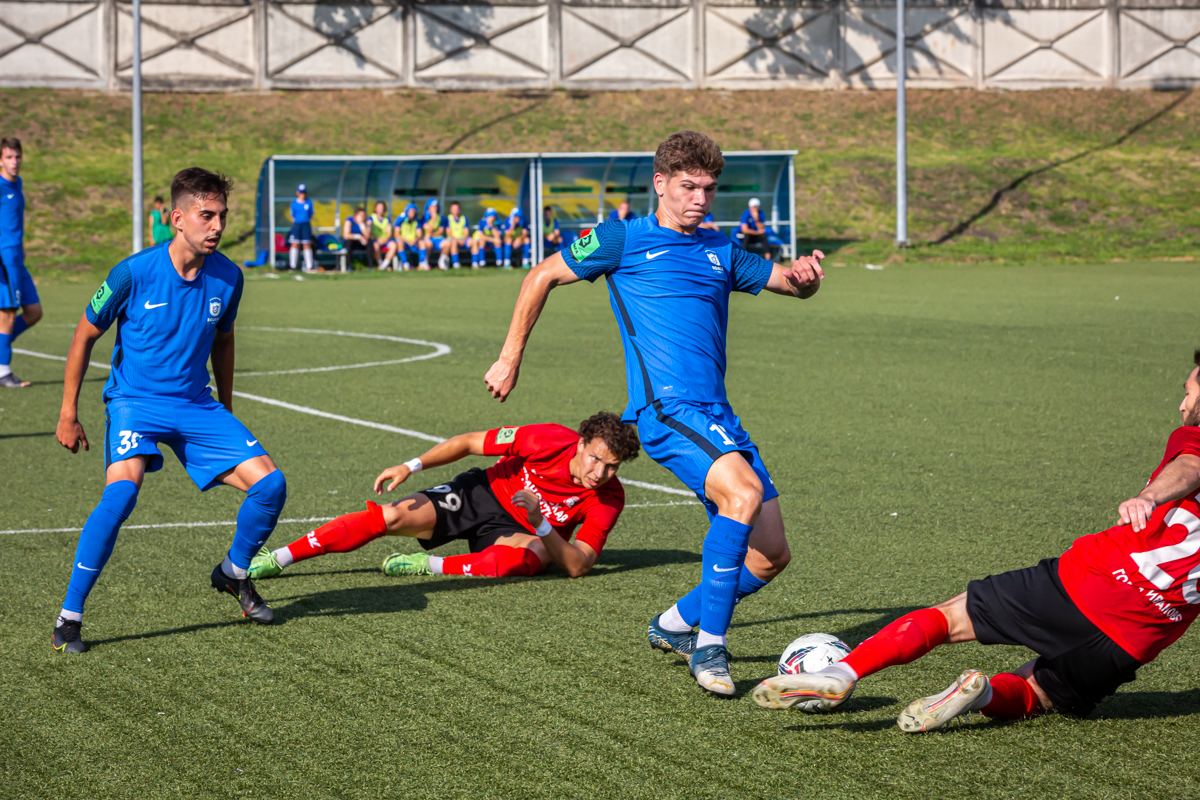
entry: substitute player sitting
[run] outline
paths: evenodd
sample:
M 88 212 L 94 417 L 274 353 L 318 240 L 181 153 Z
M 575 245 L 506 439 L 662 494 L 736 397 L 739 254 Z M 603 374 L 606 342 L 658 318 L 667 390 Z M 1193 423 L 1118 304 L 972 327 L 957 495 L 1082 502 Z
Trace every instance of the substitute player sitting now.
M 428 269 L 427 260 L 427 244 L 422 228 L 416 205 L 411 202 L 406 205 L 403 215 L 396 222 L 394 229 L 394 240 L 398 246 L 399 260 L 404 271 L 410 269 L 409 253 L 414 251 L 418 254 L 417 269 Z
M 171 185 L 171 222 L 177 233 L 171 243 L 144 250 L 115 266 L 92 299 L 77 327 L 68 353 L 57 440 L 73 453 L 90 445 L 77 416 L 78 397 L 94 344 L 116 322 L 118 329 L 109 379 L 104 389 L 106 428 L 103 441 L 106 485 L 98 506 L 89 516 L 80 536 L 65 600 L 52 639 L 56 651 L 86 652 L 80 633 L 83 605 L 113 550 L 120 527 L 133 511 L 145 474 L 163 468 L 159 444 L 171 447 L 201 492 L 224 483 L 246 493 L 229 553 L 211 572 L 211 587 L 236 596 L 244 616 L 260 624 L 272 623 L 274 616 L 246 574 L 252 558 L 274 529 L 286 500 L 286 481 L 256 437 L 232 415 L 234 364 L 234 324 L 243 290 L 243 276 L 235 264 L 216 251 L 226 224 L 229 179 L 194 166 L 175 175 Z M 209 358 L 220 403 L 211 398 L 207 365 Z
M 472 240 L 472 268 L 483 268 L 486 264 L 486 251 L 490 246 L 497 266 L 500 266 L 501 258 L 504 227 L 495 209 L 488 207 L 478 225 Z
M 956 717 L 974 710 L 997 719 L 1021 719 L 1051 710 L 1086 718 L 1098 702 L 1135 678 L 1137 671 L 1179 638 L 1200 613 L 1200 496 L 1200 369 L 1193 369 L 1184 384 L 1185 396 L 1180 408 L 1182 426 L 1170 435 L 1163 458 L 1143 492 L 1119 505 L 1119 525 L 1078 539 L 1061 557 L 1042 560 L 1037 566 L 970 582 L 965 592 L 937 606 L 912 612 L 889 624 L 839 662 L 815 673 L 776 676 L 754 689 L 754 701 L 766 708 L 786 708 L 802 700 L 816 700 L 820 709 L 832 709 L 845 702 L 860 679 L 891 666 L 910 662 L 942 644 L 975 641 L 985 644 L 1022 645 L 1039 655 L 1015 671 L 990 677 L 969 668 L 944 692 L 914 701 L 898 716 L 898 725 L 908 733 L 940 728 Z M 1193 361 L 1200 368 L 1199 350 Z
M 383 569 L 389 576 L 445 574 L 497 577 L 535 575 L 552 562 L 572 578 L 584 575 L 593 567 L 624 506 L 624 491 L 615 475 L 620 465 L 635 458 L 639 449 L 638 433 L 615 415 L 603 411 L 582 422 L 578 432 L 556 424 L 539 424 L 463 434 L 442 442 L 418 458 L 384 471 L 374 480 L 375 493 L 390 492 L 419 470 L 453 463 L 469 455 L 502 457 L 488 470 L 471 469 L 445 484 L 424 490 L 384 506 L 368 502 L 368 510 L 341 516 L 272 553 L 264 548 L 253 561 L 249 572 L 256 578 L 273 577 L 294 562 L 329 553 L 352 551 L 383 535 L 397 535 L 418 538 L 423 549 L 430 550 L 459 538 L 469 542 L 471 554 L 447 557 L 393 554 L 384 561 Z
M 445 220 L 446 236 L 442 242 L 441 249 L 443 256 L 448 255 L 454 269 L 460 268 L 460 250 L 470 250 L 470 241 L 471 235 L 469 219 L 462 213 L 461 204 L 457 201 L 451 201 L 449 208 L 449 213 Z
M 672 134 L 656 149 L 653 186 L 660 199 L 655 213 L 640 219 L 608 221 L 538 265 L 524 280 L 501 355 L 484 378 L 492 396 L 503 401 L 515 387 L 528 338 L 552 288 L 605 276 L 624 347 L 629 401 L 622 420 L 636 423 L 646 453 L 673 472 L 706 506 L 711 523 L 703 542 L 702 580 L 691 592 L 649 623 L 648 637 L 651 647 L 690 656 L 690 670 L 702 688 L 721 695 L 734 694 L 725 637 L 736 602 L 762 588 L 786 566 L 790 557 L 776 490 L 757 448 L 731 408 L 724 384 L 729 297 L 735 291 L 757 294 L 762 290 L 804 299 L 816 293 L 822 276 L 819 251 L 784 267 L 747 253 L 721 234 L 697 228 L 711 206 L 725 161 L 717 144 L 701 133 L 685 131 Z
M 505 225 L 503 251 L 503 268 L 511 268 L 515 262 L 518 267 L 524 266 L 525 260 L 525 248 L 532 241 L 520 206 L 514 206 L 510 212 Z

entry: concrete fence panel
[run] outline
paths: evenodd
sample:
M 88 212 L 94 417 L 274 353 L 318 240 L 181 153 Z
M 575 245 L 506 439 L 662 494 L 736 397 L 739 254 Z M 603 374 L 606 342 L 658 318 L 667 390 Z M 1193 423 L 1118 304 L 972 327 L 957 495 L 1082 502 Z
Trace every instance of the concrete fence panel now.
M 446 0 L 143 0 L 143 79 L 148 90 L 201 90 L 420 87 L 436 89 L 558 88 L 627 89 L 662 87 L 868 89 L 896 86 L 895 0 L 501 0 L 465 2 Z M 1200 0 L 910 0 L 906 18 L 906 76 L 913 86 L 1033 89 L 1047 87 L 1173 88 L 1200 85 Z M 132 21 L 130 0 L 0 0 L 0 86 L 80 87 L 127 91 L 131 77 Z
M 0 85 L 20 86 L 24 85 L 97 88 L 106 88 L 108 69 L 105 59 L 109 50 L 107 43 L 106 4 L 101 2 L 0 2 Z

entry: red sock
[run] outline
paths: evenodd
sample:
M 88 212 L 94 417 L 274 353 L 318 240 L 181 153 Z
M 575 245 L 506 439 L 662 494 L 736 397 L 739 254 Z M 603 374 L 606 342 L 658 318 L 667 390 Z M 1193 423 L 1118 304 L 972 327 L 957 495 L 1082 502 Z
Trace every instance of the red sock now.
M 386 528 L 381 505 L 368 501 L 367 510 L 341 516 L 325 524 L 288 545 L 288 550 L 296 562 L 327 553 L 352 551 L 385 534 Z
M 986 717 L 1009 720 L 1016 720 L 1029 718 L 1040 712 L 1040 702 L 1032 688 L 1025 679 L 1011 673 L 1000 673 L 989 679 L 993 692 L 991 701 L 980 710 Z
M 948 621 L 940 610 L 928 608 L 915 611 L 894 621 L 856 648 L 840 662 L 853 669 L 860 679 L 891 666 L 908 663 L 922 656 L 945 641 L 948 634 Z
M 493 545 L 478 553 L 444 558 L 442 564 L 442 574 L 457 574 L 482 577 L 532 576 L 542 571 L 543 565 L 538 556 L 528 549 L 499 545 Z

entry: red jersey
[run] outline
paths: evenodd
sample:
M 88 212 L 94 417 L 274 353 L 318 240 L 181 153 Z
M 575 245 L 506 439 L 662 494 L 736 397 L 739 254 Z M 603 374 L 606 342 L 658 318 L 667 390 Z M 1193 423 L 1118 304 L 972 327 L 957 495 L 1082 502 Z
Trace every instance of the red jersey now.
M 1067 592 L 1086 617 L 1134 658 L 1146 664 L 1184 633 L 1200 612 L 1200 592 L 1196 589 L 1200 573 L 1200 508 L 1196 493 L 1156 508 L 1145 529 L 1135 533 L 1130 525 L 1119 525 L 1102 532 L 1078 538 L 1059 561 L 1059 576 Z M 1152 482 L 1166 466 L 1182 454 L 1200 455 L 1200 427 L 1180 427 L 1170 435 L 1163 460 L 1150 478 Z
M 569 540 L 575 528 L 579 526 L 575 541 L 587 544 L 599 555 L 624 506 L 624 490 L 616 476 L 593 490 L 575 483 L 569 471 L 569 463 L 575 455 L 579 437 L 577 432 L 558 424 L 537 424 L 517 427 L 504 427 L 486 432 L 484 454 L 503 456 L 498 462 L 487 470 L 489 484 L 498 501 L 515 519 L 532 533 L 535 529 L 528 522 L 528 512 L 512 503 L 512 495 L 525 488 L 539 497 L 541 514 L 564 539 Z

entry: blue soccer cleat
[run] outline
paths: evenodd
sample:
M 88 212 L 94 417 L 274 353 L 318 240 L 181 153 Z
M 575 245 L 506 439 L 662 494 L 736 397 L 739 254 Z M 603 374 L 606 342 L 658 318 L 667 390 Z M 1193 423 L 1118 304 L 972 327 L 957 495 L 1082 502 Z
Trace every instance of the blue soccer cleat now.
M 699 686 L 706 691 L 717 695 L 729 697 L 735 694 L 735 687 L 729 671 L 730 654 L 725 646 L 717 644 L 698 648 L 689 658 L 689 667 Z
M 674 653 L 687 657 L 695 651 L 697 634 L 692 631 L 684 632 L 672 632 L 665 629 L 659 624 L 661 614 L 655 616 L 650 622 L 647 635 L 650 646 L 654 649 L 669 653 Z

